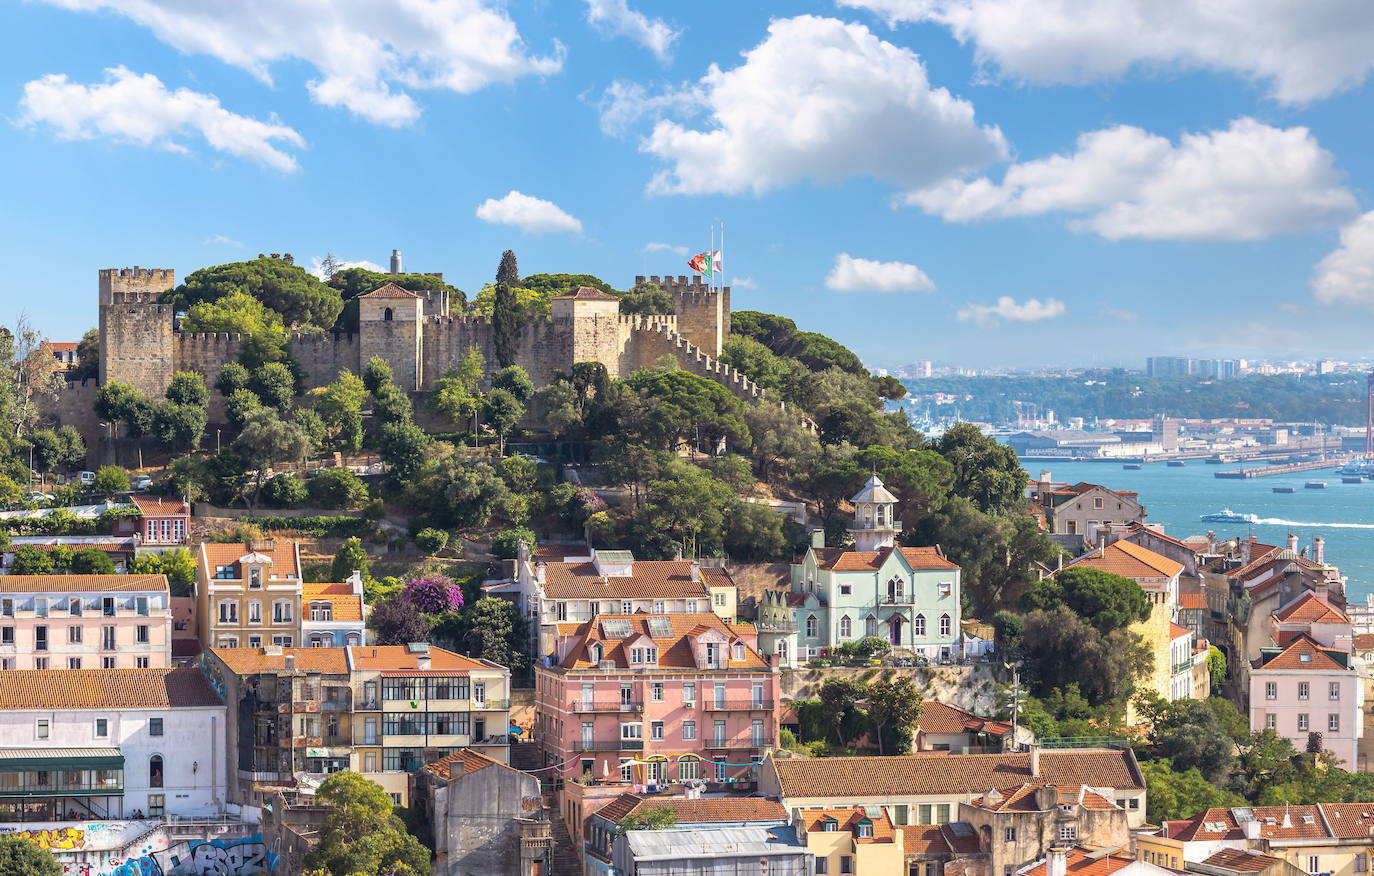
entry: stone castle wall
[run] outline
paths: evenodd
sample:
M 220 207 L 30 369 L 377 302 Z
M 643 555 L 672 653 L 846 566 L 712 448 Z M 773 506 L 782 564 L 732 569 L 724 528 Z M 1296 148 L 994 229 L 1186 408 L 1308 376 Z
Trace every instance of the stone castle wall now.
M 353 334 L 309 333 L 293 333 L 289 342 L 290 353 L 300 364 L 305 374 L 306 385 L 312 387 L 325 385 L 333 381 L 341 370 L 346 369 L 357 373 L 359 368 L 360 352 L 358 336 Z

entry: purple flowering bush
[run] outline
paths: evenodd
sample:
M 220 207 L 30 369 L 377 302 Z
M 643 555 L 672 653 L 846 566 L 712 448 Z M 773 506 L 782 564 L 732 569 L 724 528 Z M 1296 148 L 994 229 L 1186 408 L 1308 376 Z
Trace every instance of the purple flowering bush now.
M 437 615 L 457 610 L 464 605 L 464 601 L 461 587 L 448 577 L 436 574 L 431 574 L 405 581 L 400 596 L 424 614 Z

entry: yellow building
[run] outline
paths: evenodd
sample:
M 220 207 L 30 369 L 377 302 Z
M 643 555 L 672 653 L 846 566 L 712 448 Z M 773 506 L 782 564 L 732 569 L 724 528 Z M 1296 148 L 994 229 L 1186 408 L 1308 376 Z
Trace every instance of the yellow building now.
M 902 832 L 896 830 L 882 807 L 867 807 L 856 806 L 834 809 L 807 809 L 794 820 L 798 838 L 815 857 L 815 873 L 819 876 L 846 874 L 857 876 L 884 876 L 903 873 L 905 869 L 905 855 Z
M 1312 876 L 1365 876 L 1369 871 L 1374 819 L 1374 803 L 1322 803 L 1313 805 L 1299 805 L 1208 809 L 1186 820 L 1166 821 L 1158 828 L 1149 827 L 1136 833 L 1138 858 L 1163 866 L 1180 869 L 1205 861 L 1223 849 L 1246 850 L 1277 858 Z

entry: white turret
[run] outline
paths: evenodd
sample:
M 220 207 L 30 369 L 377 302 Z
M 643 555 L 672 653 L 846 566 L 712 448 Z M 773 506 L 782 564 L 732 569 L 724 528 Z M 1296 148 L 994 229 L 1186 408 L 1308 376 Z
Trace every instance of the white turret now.
M 875 473 L 851 500 L 855 507 L 854 525 L 849 529 L 855 543 L 855 551 L 869 551 L 893 546 L 895 538 L 901 528 L 900 522 L 894 519 L 897 498 L 889 491 Z

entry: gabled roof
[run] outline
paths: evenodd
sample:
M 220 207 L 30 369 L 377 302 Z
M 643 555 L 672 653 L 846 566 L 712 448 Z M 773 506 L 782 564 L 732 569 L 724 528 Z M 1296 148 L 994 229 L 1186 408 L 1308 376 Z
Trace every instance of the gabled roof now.
M 1178 639 L 1193 633 L 1193 631 L 1176 623 L 1170 622 L 1170 636 L 1171 640 Z
M 802 812 L 806 832 L 815 832 L 824 831 L 825 822 L 833 819 L 836 823 L 836 831 L 854 834 L 854 841 L 859 843 L 894 842 L 894 827 L 884 809 L 877 808 L 874 815 L 868 814 L 868 808 L 861 806 L 826 809 L 807 809 Z M 857 836 L 859 823 L 866 820 L 871 823 L 872 831 L 871 837 L 861 838 Z
M 359 298 L 392 299 L 414 299 L 423 297 L 413 292 L 405 289 L 392 282 L 388 283 L 372 291 L 359 296 Z
M 984 732 L 999 736 L 1005 735 L 1011 731 L 1011 724 L 977 716 L 971 712 L 953 705 L 936 701 L 924 701 L 922 714 L 918 722 L 918 726 L 921 732 L 931 734 L 954 734 L 970 732 Z
M 1347 652 L 1321 646 L 1305 634 L 1300 634 L 1281 651 L 1276 652 L 1262 648 L 1261 655 L 1253 664 L 1255 670 L 1292 670 L 1329 672 L 1334 671 L 1344 672 L 1353 671 L 1342 659 Z M 1332 655 L 1343 655 L 1340 659 Z
M 1114 810 L 1119 808 L 1114 802 L 1095 789 L 1081 785 L 1053 785 L 1042 782 L 1035 782 L 1004 789 L 997 789 L 973 800 L 971 804 L 991 811 L 1044 811 L 1039 804 L 1036 792 L 1042 788 L 1052 788 L 1056 791 L 1054 806 L 1079 805 L 1086 809 L 1099 810 Z
M 902 834 L 904 851 L 907 855 L 960 855 L 977 854 L 986 850 L 982 849 L 978 834 L 968 822 L 952 822 L 941 825 L 900 826 L 894 829 Z
M 1101 485 L 1088 482 L 1080 482 L 1073 485 L 1058 489 L 1046 491 L 1043 494 L 1049 497 L 1052 505 L 1058 505 L 1089 492 L 1093 490 L 1100 490 L 1129 500 L 1134 501 L 1138 495 L 1136 491 L 1114 490 Z
M 1218 851 L 1201 862 L 1204 865 L 1236 872 L 1261 872 L 1271 866 L 1284 864 L 1284 860 L 1265 855 L 1257 851 L 1246 849 L 1227 848 Z
M 254 553 L 261 555 L 271 560 L 267 578 L 281 580 L 299 580 L 300 576 L 296 546 L 296 542 L 281 537 L 252 543 L 225 543 L 203 542 L 200 547 L 201 573 L 212 580 L 217 566 L 234 566 L 236 574 L 243 575 L 243 570 L 237 567 L 241 558 Z
M 1066 565 L 1064 568 L 1087 567 L 1138 580 L 1150 580 L 1169 579 L 1183 572 L 1183 565 L 1146 548 L 1124 540 L 1119 540 L 1102 548 L 1098 548 Z
M 770 760 L 779 778 L 783 798 L 882 797 L 906 797 L 939 794 L 971 794 L 1036 780 L 1054 783 L 1117 789 L 1144 789 L 1144 783 L 1131 750 L 1081 749 L 1077 750 L 1046 750 L 1039 753 L 1041 776 L 1031 775 L 1031 756 L 1026 753 L 952 755 L 938 753 L 879 757 L 780 758 Z
M 760 797 L 728 797 L 691 799 L 672 797 L 665 798 L 655 797 L 648 798 L 627 792 L 612 800 L 594 813 L 617 824 L 633 814 L 642 814 L 650 810 L 669 809 L 674 810 L 677 824 L 764 822 L 787 822 L 787 814 L 780 802 Z
M 699 567 L 696 579 L 692 574 L 692 562 L 687 560 L 661 561 L 634 560 L 630 576 L 600 576 L 593 561 L 546 563 L 544 591 L 547 599 L 594 599 L 617 600 L 623 599 L 688 598 L 709 599 L 709 586 L 729 583 L 728 574 L 721 570 L 708 576 L 705 568 Z
M 912 570 L 959 569 L 958 565 L 945 558 L 938 547 L 887 547 L 872 551 L 855 551 L 842 548 L 813 548 L 818 568 L 831 571 L 874 571 L 882 568 L 894 551 L 898 552 Z
M 1248 811 L 1260 824 L 1260 838 L 1271 840 L 1323 838 L 1330 835 L 1317 805 L 1294 805 L 1248 807 Z M 1210 808 L 1186 820 L 1164 821 L 1161 827 L 1164 836 L 1186 842 L 1194 841 L 1241 840 L 1245 838 L 1237 813 L 1246 814 L 1247 809 Z M 1367 810 L 1374 804 L 1360 804 Z
M 213 648 L 208 650 L 222 661 L 231 671 L 240 676 L 285 671 L 288 656 L 294 658 L 295 671 L 347 676 L 349 672 L 345 649 L 341 647 L 260 647 L 256 648 Z
M 205 675 L 198 669 L 68 669 L 59 671 L 37 670 L 12 670 L 0 673 L 0 709 L 30 710 L 37 709 L 121 709 L 222 706 L 223 702 L 210 685 Z
M 1370 650 L 1374 649 L 1374 634 L 1364 633 L 1366 634 L 1358 634 L 1353 637 L 1352 646 L 1354 650 Z
M 141 514 L 146 517 L 157 516 L 184 516 L 190 514 L 190 506 L 179 498 L 131 494 L 129 499 L 138 509 Z
M 309 602 L 314 601 L 327 601 L 332 604 L 333 621 L 354 622 L 363 620 L 363 596 L 353 593 L 352 586 L 346 582 L 327 583 L 306 582 L 302 584 L 302 618 L 308 623 L 309 613 Z
M 423 652 L 413 651 L 409 645 L 381 646 L 364 646 L 348 646 L 350 666 L 357 670 L 379 670 L 386 674 L 415 675 L 427 673 L 444 674 L 465 674 L 471 670 L 489 670 L 495 667 L 482 661 L 431 645 Z M 430 659 L 429 670 L 419 670 L 419 660 L 422 656 Z
M 441 779 L 448 781 L 468 775 L 492 766 L 517 772 L 523 772 L 474 750 L 468 749 L 460 749 L 424 766 L 423 770 Z
M 1079 847 L 1067 850 L 1066 873 L 1070 876 L 1106 876 L 1137 862 L 1135 857 L 1113 850 L 1091 850 Z M 1041 859 L 1039 863 L 1029 869 L 1018 871 L 1023 876 L 1045 876 L 1047 869 L 1045 860 Z
M 167 578 L 160 574 L 125 574 L 65 575 L 0 575 L 0 592 L 9 593 L 71 593 L 124 592 L 168 592 Z
M 618 297 L 607 293 L 594 287 L 580 286 L 572 293 L 555 296 L 550 300 L 602 301 L 619 301 Z
M 1312 591 L 1306 591 L 1273 614 L 1273 618 L 1281 622 L 1310 624 L 1317 623 L 1351 623 L 1348 616 Z
M 714 637 L 729 644 L 728 664 L 730 669 L 765 669 L 770 666 L 755 648 L 746 642 L 744 660 L 735 660 L 733 642 L 741 640 L 741 633 L 754 633 L 727 623 L 714 613 L 682 614 L 650 614 L 641 612 L 636 614 L 599 615 L 581 623 L 574 634 L 576 641 L 559 664 L 563 668 L 576 670 L 597 668 L 591 659 L 591 644 L 600 643 L 603 649 L 602 661 L 613 661 L 618 668 L 645 668 L 640 664 L 632 664 L 628 644 L 639 637 L 647 637 L 658 650 L 656 666 L 661 669 L 697 669 L 694 641 L 699 636 Z M 656 626 L 660 635 L 654 635 Z

